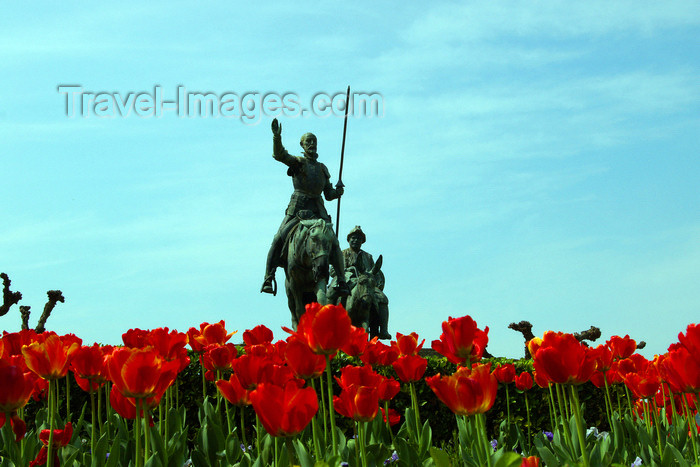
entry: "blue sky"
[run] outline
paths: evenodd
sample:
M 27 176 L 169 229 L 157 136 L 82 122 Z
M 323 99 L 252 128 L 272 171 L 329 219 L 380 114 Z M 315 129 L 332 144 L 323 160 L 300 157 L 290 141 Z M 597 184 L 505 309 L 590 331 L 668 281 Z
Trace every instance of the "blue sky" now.
M 160 117 L 67 117 L 58 85 L 78 84 L 86 91 L 127 94 L 152 91 L 157 85 L 171 98 L 180 84 L 195 92 L 294 93 L 305 103 L 317 94 L 353 91 L 382 94 L 384 115 L 349 119 L 343 180 L 346 186 L 340 221 L 341 247 L 353 225 L 361 225 L 369 237 L 365 249 L 374 255 L 383 254 L 393 333 L 416 331 L 429 341 L 438 338 L 443 319 L 468 314 L 490 330 L 489 350 L 496 355 L 520 357 L 523 339 L 506 325 L 526 318 L 539 336 L 548 329 L 575 332 L 596 324 L 606 337 L 626 334 L 649 343 L 643 354 L 663 353 L 689 323 L 698 321 L 700 306 L 700 205 L 698 146 L 700 142 L 700 5 L 696 2 L 434 2 L 429 5 L 312 2 L 279 5 L 259 2 L 195 4 L 153 1 L 84 7 L 74 3 L 0 6 L 0 155 L 3 167 L 0 266 L 38 318 L 49 289 L 61 289 L 66 298 L 47 323 L 50 330 L 74 332 L 89 342 L 117 343 L 126 329 L 166 326 L 183 331 L 204 321 L 225 319 L 229 328 L 241 330 L 263 323 L 283 339 L 281 326 L 290 324 L 285 296 L 260 295 L 266 253 L 293 190 L 284 166 L 271 158 L 270 115 L 249 124 L 235 118 L 180 118 L 172 111 Z M 310 130 L 319 137 L 319 155 L 337 181 L 343 118 L 309 116 L 281 117 L 284 145 L 295 153 L 300 135 Z M 0 319 L 0 329 L 14 330 L 19 326 L 17 308 Z M 336 202 L 326 205 L 335 218 Z

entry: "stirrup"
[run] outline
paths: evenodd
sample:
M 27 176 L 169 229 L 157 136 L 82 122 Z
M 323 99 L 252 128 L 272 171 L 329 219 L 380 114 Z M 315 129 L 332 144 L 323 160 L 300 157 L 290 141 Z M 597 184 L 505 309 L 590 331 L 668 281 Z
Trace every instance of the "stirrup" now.
M 276 296 L 277 290 L 277 285 L 276 278 L 273 276 L 266 278 L 261 289 L 261 293 L 270 293 L 274 296 Z M 270 290 L 266 290 L 267 288 L 268 285 Z M 268 284 L 268 280 L 269 278 L 269 282 Z

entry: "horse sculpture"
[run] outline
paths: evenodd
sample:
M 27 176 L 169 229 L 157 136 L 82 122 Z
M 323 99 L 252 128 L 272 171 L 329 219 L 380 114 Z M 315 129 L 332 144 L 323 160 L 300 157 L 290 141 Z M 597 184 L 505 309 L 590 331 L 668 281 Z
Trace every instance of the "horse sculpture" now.
M 285 284 L 289 307 L 292 315 L 292 326 L 295 331 L 299 320 L 304 313 L 306 304 L 314 302 L 324 305 L 329 303 L 326 294 L 329 275 L 329 257 L 335 235 L 330 224 L 322 219 L 312 219 L 308 220 L 301 220 L 290 235 L 290 240 L 286 249 Z

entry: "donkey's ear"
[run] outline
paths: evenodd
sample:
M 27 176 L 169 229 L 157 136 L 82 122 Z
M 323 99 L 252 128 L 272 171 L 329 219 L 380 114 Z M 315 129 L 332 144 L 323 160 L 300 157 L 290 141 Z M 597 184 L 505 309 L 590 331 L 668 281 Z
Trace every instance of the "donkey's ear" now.
M 372 269 L 372 273 L 375 274 L 380 270 L 383 262 L 383 256 L 381 255 L 380 254 Z

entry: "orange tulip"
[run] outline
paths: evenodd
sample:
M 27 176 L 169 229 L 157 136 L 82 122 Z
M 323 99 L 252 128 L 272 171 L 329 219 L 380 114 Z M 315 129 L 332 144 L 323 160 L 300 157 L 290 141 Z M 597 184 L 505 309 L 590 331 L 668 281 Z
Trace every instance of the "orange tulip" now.
M 28 368 L 38 375 L 45 379 L 50 380 L 64 378 L 68 371 L 69 359 L 73 352 L 77 350 L 79 346 L 78 342 L 64 343 L 58 335 L 51 333 L 41 342 L 36 342 L 22 347 L 22 353 Z
M 539 467 L 540 463 L 540 459 L 538 457 L 534 456 L 530 456 L 528 457 L 523 457 L 521 463 L 521 467 Z
M 490 364 L 474 366 L 471 370 L 462 366 L 451 376 L 436 375 L 425 379 L 426 382 L 440 400 L 457 415 L 471 415 L 488 411 L 494 404 L 499 383 L 490 371 Z

